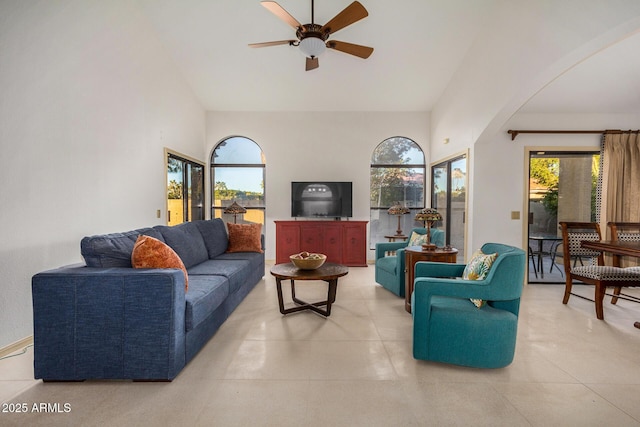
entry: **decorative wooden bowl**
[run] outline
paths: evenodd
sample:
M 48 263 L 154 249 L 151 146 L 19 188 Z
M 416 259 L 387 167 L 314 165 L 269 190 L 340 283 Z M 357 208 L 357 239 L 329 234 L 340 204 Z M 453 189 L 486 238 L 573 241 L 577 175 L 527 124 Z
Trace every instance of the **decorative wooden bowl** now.
M 313 270 L 318 268 L 324 264 L 326 260 L 326 255 L 313 253 L 301 252 L 303 253 L 291 255 L 290 258 L 291 262 L 298 268 L 304 270 Z

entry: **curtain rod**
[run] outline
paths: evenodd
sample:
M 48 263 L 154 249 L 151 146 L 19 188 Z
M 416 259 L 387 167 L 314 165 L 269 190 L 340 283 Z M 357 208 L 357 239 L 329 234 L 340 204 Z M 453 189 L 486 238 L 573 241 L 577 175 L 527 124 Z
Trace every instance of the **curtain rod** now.
M 539 134 L 595 134 L 618 133 L 622 133 L 622 130 L 508 130 L 507 133 L 511 135 L 511 140 L 514 141 L 518 134 L 524 133 Z

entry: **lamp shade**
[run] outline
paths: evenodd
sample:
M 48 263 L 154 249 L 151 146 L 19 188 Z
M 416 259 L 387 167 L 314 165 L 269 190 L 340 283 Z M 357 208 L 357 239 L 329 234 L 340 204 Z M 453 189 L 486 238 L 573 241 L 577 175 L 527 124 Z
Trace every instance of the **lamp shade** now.
M 225 208 L 224 213 L 227 214 L 234 214 L 234 215 L 246 213 L 246 209 L 243 207 L 239 205 L 234 201 L 231 205 Z
M 426 208 L 419 211 L 416 215 L 415 220 L 418 221 L 433 223 L 433 222 L 440 221 L 443 219 L 441 214 L 436 210 L 432 208 Z
M 391 215 L 400 215 L 407 214 L 411 211 L 408 208 L 402 205 L 398 202 L 395 205 L 391 206 L 388 210 L 388 214 Z

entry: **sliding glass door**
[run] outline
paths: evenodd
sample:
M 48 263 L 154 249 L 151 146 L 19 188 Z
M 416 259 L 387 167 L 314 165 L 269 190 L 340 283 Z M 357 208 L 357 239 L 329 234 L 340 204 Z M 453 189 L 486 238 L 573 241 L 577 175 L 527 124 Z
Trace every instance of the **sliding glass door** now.
M 596 189 L 599 166 L 599 151 L 530 151 L 529 156 L 529 192 L 528 215 L 529 269 L 529 283 L 564 283 L 564 270 L 562 262 L 562 248 L 559 221 L 592 222 L 596 220 Z
M 443 216 L 442 225 L 436 225 L 445 231 L 446 244 L 458 249 L 458 261 L 462 262 L 465 258 L 465 229 L 467 174 L 467 156 L 463 155 L 432 166 L 432 201 L 431 206 Z
M 184 222 L 204 219 L 204 165 L 171 152 L 167 152 L 167 221 L 168 225 L 176 225 Z

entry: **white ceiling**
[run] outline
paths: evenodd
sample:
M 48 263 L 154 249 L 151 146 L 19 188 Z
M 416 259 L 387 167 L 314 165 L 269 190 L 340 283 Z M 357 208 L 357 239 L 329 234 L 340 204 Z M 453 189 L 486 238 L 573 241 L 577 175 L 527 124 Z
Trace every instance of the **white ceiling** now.
M 368 17 L 332 35 L 331 39 L 374 47 L 371 57 L 365 60 L 329 49 L 319 58 L 320 68 L 305 73 L 305 60 L 297 48 L 286 45 L 257 49 L 248 48 L 249 43 L 294 39 L 294 30 L 262 6 L 258 0 L 138 0 L 158 34 L 207 111 L 430 111 L 456 71 L 478 32 L 482 29 L 498 0 L 360 0 L 369 13 Z M 587 60 L 553 82 L 523 108 L 524 112 L 640 112 L 640 55 L 624 52 L 639 52 L 640 36 L 636 35 Z M 315 23 L 325 23 L 348 5 L 351 0 L 317 0 L 315 4 Z M 302 23 L 311 22 L 311 0 L 278 0 L 279 4 Z

